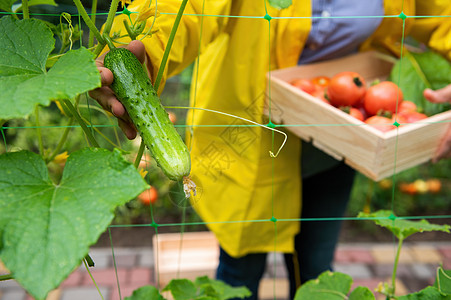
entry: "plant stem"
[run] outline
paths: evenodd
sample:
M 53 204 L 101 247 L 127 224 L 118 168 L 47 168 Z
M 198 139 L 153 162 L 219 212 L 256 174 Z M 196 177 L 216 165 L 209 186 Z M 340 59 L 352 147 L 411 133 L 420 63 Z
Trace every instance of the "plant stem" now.
M 89 27 L 90 31 L 91 32 L 92 32 L 100 43 L 104 42 L 103 41 L 103 38 L 99 31 L 94 24 L 87 13 L 80 0 L 73 0 L 75 5 L 76 5 L 78 11 L 82 17 L 87 26 Z
M 0 281 L 3 281 L 15 279 L 14 278 L 12 274 L 6 274 L 4 275 L 0 275 Z
M 116 47 L 111 39 L 108 35 L 109 34 L 103 33 L 103 37 L 106 43 L 110 49 L 110 50 L 116 48 Z
M 72 117 L 69 120 L 68 125 L 65 129 L 62 136 L 61 137 L 59 142 L 51 155 L 46 159 L 46 163 L 48 163 L 52 161 L 60 151 L 62 147 L 65 143 L 67 139 L 69 133 L 71 129 L 71 124 L 72 126 L 75 119 L 76 118 Z
M 399 259 L 403 242 L 403 238 L 399 238 L 398 243 L 397 250 L 395 258 L 393 270 L 392 277 L 392 296 L 394 296 L 396 288 L 396 276 Z
M 104 48 L 106 43 L 103 40 L 103 42 L 98 44 L 95 49 L 94 52 L 94 53 L 96 59 L 100 54 Z
M 39 112 L 39 105 L 36 105 L 35 109 L 36 127 L 37 135 L 38 139 L 39 149 L 41 155 L 44 155 L 44 150 L 42 136 L 42 132 L 40 127 Z
M 130 26 L 127 21 L 128 20 L 123 20 L 123 23 L 126 30 L 131 39 L 131 40 L 135 40 L 136 39 L 136 35 L 132 30 L 130 27 Z
M 134 164 L 135 168 L 138 168 L 139 164 L 140 164 L 141 160 L 145 147 L 144 141 L 142 139 L 141 141 L 140 148 L 139 148 Z
M 106 22 L 105 21 L 104 32 L 108 35 L 109 35 L 113 22 L 115 16 L 117 11 L 118 3 L 119 5 L 119 0 L 112 0 L 108 15 Z
M 22 7 L 23 15 L 23 19 L 29 19 L 29 11 L 28 0 L 22 0 Z
M 91 20 L 94 25 L 96 21 L 97 1 L 97 0 L 93 0 L 92 2 L 91 11 Z M 89 34 L 89 38 L 88 45 L 89 48 L 93 46 L 94 42 L 94 36 L 93 31 L 90 30 Z
M 73 105 L 71 101 L 67 99 L 64 99 L 60 102 L 69 110 L 73 117 L 75 117 L 82 129 L 86 135 L 86 136 L 90 142 L 94 147 L 99 147 L 99 145 L 96 140 L 92 134 L 92 131 L 88 128 L 86 124 L 81 117 L 78 112 Z
M 185 8 L 187 3 L 187 0 L 183 0 L 180 7 L 173 25 L 165 50 L 156 79 L 154 85 L 155 90 L 158 91 L 159 86 L 163 75 L 172 45 L 179 24 Z

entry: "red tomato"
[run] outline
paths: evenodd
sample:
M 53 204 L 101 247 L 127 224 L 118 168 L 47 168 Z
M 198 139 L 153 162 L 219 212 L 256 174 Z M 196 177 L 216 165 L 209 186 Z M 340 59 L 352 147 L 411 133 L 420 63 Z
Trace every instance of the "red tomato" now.
M 172 123 L 175 124 L 177 120 L 177 118 L 175 114 L 176 113 L 171 112 L 173 111 L 168 111 L 169 118 Z
M 396 127 L 393 123 L 392 119 L 381 116 L 375 115 L 376 116 L 372 116 L 365 120 L 365 123 L 370 125 L 374 128 L 379 130 L 383 132 L 386 132 L 396 128 Z
M 412 183 L 400 183 L 399 187 L 400 191 L 407 194 L 414 195 L 418 193 L 418 192 L 415 185 Z
M 142 204 L 147 205 L 154 204 L 158 199 L 158 192 L 156 188 L 152 186 L 150 188 L 144 191 L 139 195 L 138 194 L 138 198 Z
M 406 121 L 406 123 L 413 123 L 427 118 L 428 116 L 422 113 L 415 111 L 405 111 L 401 112 L 397 115 L 403 116 L 403 117 Z
M 313 78 L 312 77 L 311 81 L 313 84 L 319 87 L 325 88 L 326 87 L 329 85 L 331 79 L 329 77 L 325 76 L 318 76 Z
M 401 104 L 403 100 L 403 94 L 401 90 L 394 82 L 384 81 L 370 87 L 367 91 L 364 97 L 364 107 L 367 112 L 371 115 L 375 115 L 381 111 L 388 111 L 394 113 L 397 111 L 397 105 Z
M 296 87 L 309 94 L 312 94 L 314 91 L 315 93 L 316 88 L 315 86 L 310 80 L 302 78 L 298 78 L 291 81 L 290 84 Z
M 361 111 L 357 108 L 348 106 L 349 107 L 345 107 L 339 108 L 343 111 L 347 113 L 351 116 L 361 121 L 364 121 L 364 116 Z
M 408 112 L 417 111 L 417 105 L 413 102 L 408 100 L 404 100 L 399 104 L 398 108 L 398 112 Z
M 402 124 L 409 123 L 408 120 L 403 114 L 399 113 L 397 114 L 393 114 L 391 119 L 393 124 L 394 123 L 397 122 L 397 123 Z
M 364 95 L 366 91 L 366 85 L 365 81 L 361 75 L 355 72 L 346 71 L 337 74 L 332 77 L 328 86 L 328 96 L 329 100 L 332 105 L 337 107 L 344 106 L 352 106 L 359 102 L 359 101 Z
M 319 88 L 315 90 L 311 95 L 317 98 L 326 103 L 330 104 L 326 97 L 326 93 L 325 89 L 321 89 Z
M 438 179 L 431 178 L 433 179 L 428 179 L 426 182 L 428 190 L 431 193 L 438 193 L 440 192 L 442 187 L 441 183 L 442 182 Z
M 355 118 L 361 121 L 364 121 L 364 116 L 360 110 L 356 108 L 352 107 L 351 106 L 349 114 Z

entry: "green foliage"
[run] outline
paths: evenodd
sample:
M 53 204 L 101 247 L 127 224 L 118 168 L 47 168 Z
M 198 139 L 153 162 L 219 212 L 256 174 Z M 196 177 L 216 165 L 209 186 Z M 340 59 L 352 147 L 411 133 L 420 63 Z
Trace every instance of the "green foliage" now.
M 13 11 L 13 4 L 17 1 L 15 0 L 0 0 L 0 10 L 2 11 L 9 12 L 18 12 L 22 10 L 22 5 L 18 5 Z M 54 0 L 31 0 L 28 2 L 28 6 L 45 5 L 57 6 Z
M 413 221 L 404 219 L 396 217 L 391 211 L 387 210 L 383 210 L 373 213 L 360 213 L 357 217 L 364 218 L 368 218 L 373 219 L 376 224 L 380 226 L 384 227 L 391 231 L 397 238 L 402 240 L 415 233 L 429 231 L 441 231 L 449 233 L 451 226 L 447 225 L 440 225 L 430 224 L 427 220 Z
M 162 291 L 166 291 L 170 292 L 174 300 L 224 300 L 234 298 L 243 298 L 251 296 L 251 292 L 245 287 L 233 287 L 221 281 L 208 278 L 207 276 L 200 276 L 193 281 L 186 279 L 177 279 L 171 280 L 167 286 Z M 124 300 L 160 300 L 164 299 L 156 288 L 152 286 L 144 286 L 134 291 L 131 297 L 124 298 Z
M 451 63 L 437 53 L 430 51 L 419 53 L 413 53 L 407 52 L 405 56 L 396 63 L 391 72 L 389 79 L 399 85 L 404 94 L 404 98 L 412 101 L 416 103 L 419 109 L 428 115 L 433 115 L 451 108 L 449 104 L 440 104 L 431 103 L 423 97 L 423 92 L 425 88 L 438 89 L 442 88 L 451 82 Z
M 440 267 L 437 272 L 436 281 L 435 279 L 434 287 L 436 288 L 443 293 L 451 295 L 451 270 L 444 270 L 444 269 Z
M 243 287 L 232 287 L 222 281 L 211 279 L 206 276 L 195 278 L 197 279 L 193 282 L 187 279 L 177 279 L 171 280 L 167 286 L 162 291 L 170 291 L 175 300 L 206 299 L 213 299 L 224 300 L 234 298 L 242 298 L 249 297 L 251 294 L 247 288 Z
M 52 32 L 43 22 L 35 19 L 16 20 L 11 17 L 2 17 L 0 21 L 0 50 L 3 54 L 0 58 L 0 64 L 2 68 L 0 72 L 0 101 L 2 108 L 0 115 L 0 119 L 22 118 L 28 116 L 37 104 L 48 105 L 52 99 L 70 99 L 81 93 L 100 87 L 100 75 L 95 65 L 92 53 L 85 48 L 69 51 L 60 58 L 49 71 L 45 70 L 47 59 L 55 44 Z
M 400 300 L 451 300 L 451 295 L 449 294 L 444 294 L 439 291 L 435 288 L 430 286 L 418 292 L 398 297 L 397 299 Z
M 158 289 L 153 286 L 148 285 L 139 288 L 134 291 L 130 297 L 125 297 L 124 300 L 162 300 L 164 299 L 159 292 Z
M 312 300 L 343 300 L 345 299 L 374 300 L 375 298 L 372 292 L 367 287 L 358 287 L 353 291 L 349 297 L 347 296 L 351 289 L 352 281 L 353 281 L 351 276 L 338 272 L 325 271 L 316 279 L 311 280 L 302 285 L 297 291 L 294 300 L 301 300 L 307 299 Z
M 0 156 L 0 209 L 1 213 L 0 218 L 0 257 L 7 267 L 14 274 L 14 278 L 31 294 L 39 299 L 45 298 L 48 292 L 58 286 L 80 262 L 88 252 L 89 246 L 96 242 L 101 233 L 105 231 L 113 218 L 113 209 L 134 197 L 148 186 L 133 166 L 123 159 L 119 151 L 110 152 L 104 149 L 86 148 L 71 155 L 67 161 L 61 182 L 55 184 L 50 180 L 46 165 L 39 155 L 26 151 L 7 153 Z M 37 281 L 36 274 L 40 274 Z

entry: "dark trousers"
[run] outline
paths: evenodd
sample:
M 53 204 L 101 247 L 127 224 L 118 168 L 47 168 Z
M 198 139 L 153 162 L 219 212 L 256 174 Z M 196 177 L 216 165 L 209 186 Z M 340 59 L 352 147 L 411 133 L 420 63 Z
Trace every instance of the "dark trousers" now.
M 299 234 L 295 237 L 295 254 L 284 254 L 290 285 L 290 299 L 294 298 L 295 293 L 300 284 L 308 280 L 316 278 L 323 272 L 332 269 L 333 258 L 341 227 L 341 220 L 322 220 L 322 218 L 339 218 L 344 215 L 350 196 L 355 173 L 350 167 L 340 163 L 338 166 L 303 180 L 302 209 L 301 217 L 306 220 L 300 222 L 301 229 Z M 224 250 L 220 249 L 219 265 L 217 271 L 217 278 L 233 286 L 247 286 L 253 294 L 249 299 L 258 300 L 258 287 L 265 270 L 267 256 L 266 253 L 249 254 L 243 257 L 235 258 L 228 255 Z M 320 220 L 310 220 L 320 218 Z

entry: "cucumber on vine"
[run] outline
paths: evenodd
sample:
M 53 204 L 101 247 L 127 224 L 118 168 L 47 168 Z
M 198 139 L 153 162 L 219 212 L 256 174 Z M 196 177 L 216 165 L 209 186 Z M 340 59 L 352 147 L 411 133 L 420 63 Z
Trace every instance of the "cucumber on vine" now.
M 169 179 L 177 181 L 183 180 L 185 187 L 185 193 L 188 197 L 190 192 L 195 186 L 189 178 L 191 166 L 191 162 L 189 150 L 176 130 L 169 118 L 168 114 L 162 105 L 149 77 L 144 70 L 142 65 L 134 54 L 126 48 L 112 48 L 106 55 L 104 59 L 104 66 L 113 72 L 114 79 L 111 87 L 114 92 L 126 109 L 149 151 L 163 172 Z

